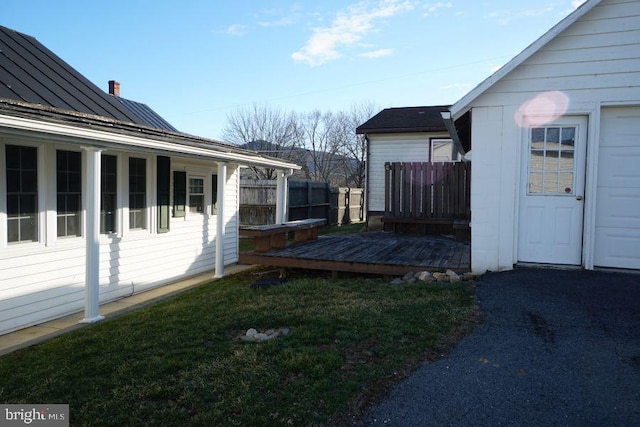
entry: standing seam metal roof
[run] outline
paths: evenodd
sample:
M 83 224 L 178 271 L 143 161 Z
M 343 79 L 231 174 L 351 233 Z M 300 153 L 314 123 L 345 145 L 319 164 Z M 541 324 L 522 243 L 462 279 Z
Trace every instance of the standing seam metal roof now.
M 0 26 L 0 97 L 67 110 L 107 117 L 122 121 L 145 125 L 149 124 L 124 105 L 97 87 L 68 64 L 31 36 Z

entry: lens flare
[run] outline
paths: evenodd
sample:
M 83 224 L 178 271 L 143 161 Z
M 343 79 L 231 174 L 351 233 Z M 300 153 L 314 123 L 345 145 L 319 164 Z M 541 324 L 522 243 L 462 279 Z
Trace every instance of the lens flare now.
M 569 103 L 569 97 L 564 93 L 560 91 L 550 91 L 539 94 L 533 98 L 526 101 L 519 107 L 515 115 L 515 121 L 517 125 L 521 127 L 538 126 L 544 125 L 552 122 L 566 113 Z

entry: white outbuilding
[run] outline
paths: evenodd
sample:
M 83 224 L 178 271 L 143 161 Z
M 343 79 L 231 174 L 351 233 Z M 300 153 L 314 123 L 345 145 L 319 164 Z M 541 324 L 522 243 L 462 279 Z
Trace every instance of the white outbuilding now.
M 640 270 L 640 108 L 640 0 L 589 0 L 451 107 L 452 118 L 459 119 L 470 113 L 473 157 L 471 193 L 471 224 L 472 268 L 474 272 L 509 270 L 516 264 L 539 264 L 580 266 L 587 269 L 602 267 Z

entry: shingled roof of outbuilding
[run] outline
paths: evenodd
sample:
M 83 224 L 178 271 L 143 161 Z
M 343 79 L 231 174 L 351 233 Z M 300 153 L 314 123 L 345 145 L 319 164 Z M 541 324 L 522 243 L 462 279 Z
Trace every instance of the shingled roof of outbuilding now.
M 356 134 L 386 133 L 415 132 L 448 132 L 440 113 L 449 111 L 449 106 L 423 106 L 420 107 L 387 108 L 378 113 L 365 123 L 357 127 Z

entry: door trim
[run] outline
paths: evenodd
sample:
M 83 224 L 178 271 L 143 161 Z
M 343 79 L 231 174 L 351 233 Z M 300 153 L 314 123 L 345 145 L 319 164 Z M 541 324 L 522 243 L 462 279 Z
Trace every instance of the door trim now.
M 585 145 L 581 155 L 581 165 L 574 169 L 581 175 L 575 178 L 574 185 L 577 189 L 581 184 L 584 200 L 581 211 L 582 223 L 580 230 L 576 231 L 580 237 L 580 259 L 579 264 L 554 264 L 566 266 L 583 266 L 593 257 L 591 235 L 586 231 L 593 227 L 592 216 L 594 199 L 592 201 L 593 191 L 591 182 L 594 168 L 592 162 L 594 158 L 592 150 L 597 148 L 597 144 L 592 144 L 594 129 L 593 121 L 595 110 L 585 112 L 572 112 L 559 117 L 549 123 L 541 124 L 540 127 L 553 127 L 556 123 L 560 126 L 576 124 L 580 129 L 576 138 L 582 138 Z M 514 264 L 528 263 L 550 265 L 555 263 L 543 261 L 521 261 L 520 233 L 526 231 L 522 229 L 523 213 L 523 199 L 528 191 L 526 187 L 529 181 L 530 153 L 530 129 L 537 126 L 529 124 L 519 129 L 520 139 L 517 149 L 518 159 L 518 172 L 516 176 L 516 184 L 515 213 L 517 218 L 514 222 Z M 527 123 L 526 117 L 518 123 Z

